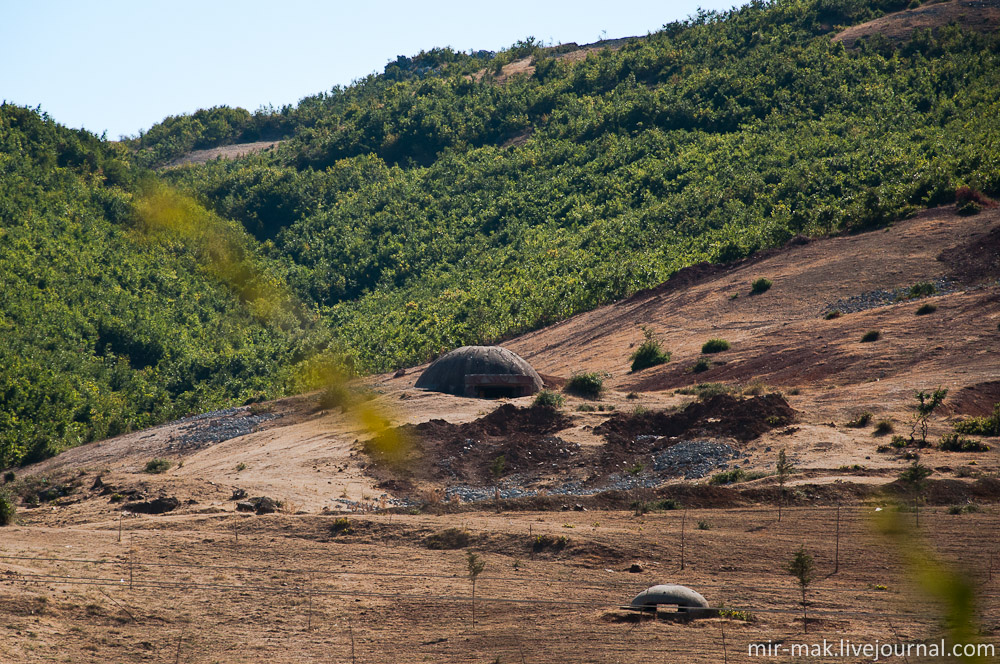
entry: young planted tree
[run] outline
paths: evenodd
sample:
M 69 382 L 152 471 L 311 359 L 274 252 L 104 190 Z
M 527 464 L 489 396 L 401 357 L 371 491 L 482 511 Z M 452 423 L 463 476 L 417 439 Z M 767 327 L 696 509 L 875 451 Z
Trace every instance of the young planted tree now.
M 472 585 L 472 622 L 473 630 L 475 627 L 475 592 L 476 582 L 479 576 L 485 568 L 486 562 L 480 556 L 471 551 L 467 553 L 467 572 Z
M 788 460 L 785 449 L 779 451 L 776 467 L 776 471 L 778 478 L 780 493 L 778 511 L 778 521 L 781 522 L 782 508 L 785 498 L 785 484 L 789 475 L 794 471 L 794 464 Z
M 801 600 L 803 611 L 803 619 L 804 631 L 808 631 L 807 613 L 806 590 L 808 586 L 814 578 L 815 574 L 815 566 L 812 556 L 805 551 L 804 546 L 800 546 L 799 550 L 795 554 L 791 560 L 786 564 L 785 568 L 787 572 L 796 578 L 800 586 L 802 599 Z
M 943 401 L 949 390 L 938 387 L 934 392 L 916 391 L 914 395 L 917 401 L 916 408 L 916 413 L 910 436 L 911 441 L 915 440 L 916 433 L 919 428 L 920 434 L 920 442 L 919 447 L 925 447 L 927 444 L 927 437 L 928 421 L 932 413 Z
M 916 524 L 919 527 L 919 499 L 926 479 L 934 472 L 929 468 L 919 463 L 919 460 L 915 460 L 912 465 L 908 467 L 900 474 L 899 479 L 906 485 L 907 485 L 913 494 L 913 501 Z

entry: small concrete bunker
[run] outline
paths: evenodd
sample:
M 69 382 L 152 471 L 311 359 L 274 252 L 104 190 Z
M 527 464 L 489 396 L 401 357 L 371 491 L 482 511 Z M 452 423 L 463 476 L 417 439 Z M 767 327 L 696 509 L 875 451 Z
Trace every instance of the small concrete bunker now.
M 518 397 L 531 395 L 542 389 L 543 381 L 534 369 L 522 358 L 513 352 L 498 346 L 464 346 L 449 352 L 432 363 L 414 384 L 416 388 L 462 396 L 489 399 Z
M 660 605 L 676 605 L 678 613 L 687 613 L 690 617 L 709 616 L 712 611 L 708 602 L 701 594 L 685 586 L 664 584 L 652 586 L 636 595 L 627 607 L 622 607 L 630 610 L 656 612 Z

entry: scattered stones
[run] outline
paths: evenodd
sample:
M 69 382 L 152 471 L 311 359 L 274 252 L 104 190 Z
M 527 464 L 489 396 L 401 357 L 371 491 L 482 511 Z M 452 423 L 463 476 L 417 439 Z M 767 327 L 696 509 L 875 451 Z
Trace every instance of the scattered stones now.
M 854 313 L 894 304 L 908 300 L 909 287 L 875 290 L 841 299 L 829 305 L 823 310 L 822 314 L 832 311 L 838 311 L 842 314 Z M 960 290 L 960 285 L 951 279 L 944 277 L 932 282 L 936 290 L 937 295 L 952 293 Z
M 182 435 L 172 439 L 167 447 L 168 451 L 192 451 L 234 438 L 252 433 L 261 423 L 283 416 L 275 413 L 262 413 L 254 414 L 250 407 L 235 407 L 202 414 L 178 421 Z
M 653 455 L 653 469 L 658 472 L 675 476 L 682 476 L 686 479 L 697 479 L 708 475 L 720 468 L 726 467 L 731 459 L 739 458 L 742 453 L 727 444 L 711 440 L 695 440 L 678 443 Z

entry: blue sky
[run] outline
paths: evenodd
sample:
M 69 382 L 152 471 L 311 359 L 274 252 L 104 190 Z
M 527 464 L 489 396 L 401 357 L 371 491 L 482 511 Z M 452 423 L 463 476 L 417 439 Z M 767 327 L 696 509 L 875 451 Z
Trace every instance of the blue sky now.
M 645 34 L 698 9 L 729 9 L 735 1 L 655 2 L 634 0 L 557 2 L 527 2 L 516 0 L 495 3 L 443 2 L 324 2 L 300 0 L 227 2 L 179 0 L 165 2 L 158 0 L 11 0 L 1 13 L 0 40 L 8 57 L 0 70 L 0 100 L 41 108 L 62 124 L 107 134 L 109 138 L 136 134 L 166 117 L 222 104 L 254 110 L 269 103 L 277 107 L 380 70 L 398 55 L 411 55 L 436 46 L 498 50 L 529 36 L 557 44 Z

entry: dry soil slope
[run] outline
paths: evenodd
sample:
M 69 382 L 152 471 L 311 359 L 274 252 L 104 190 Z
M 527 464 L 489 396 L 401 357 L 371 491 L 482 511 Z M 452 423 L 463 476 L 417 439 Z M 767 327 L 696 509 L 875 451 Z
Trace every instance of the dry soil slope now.
M 610 372 L 610 385 L 624 391 L 658 391 L 701 382 L 748 382 L 758 380 L 787 390 L 795 388 L 814 399 L 805 405 L 819 418 L 835 418 L 860 404 L 878 404 L 901 409 L 914 389 L 943 385 L 955 394 L 962 388 L 1000 379 L 1000 291 L 997 273 L 974 275 L 963 269 L 966 260 L 998 249 L 979 243 L 1000 225 L 1000 210 L 988 210 L 973 217 L 960 217 L 951 207 L 930 210 L 885 230 L 790 245 L 725 269 L 711 266 L 686 270 L 660 287 L 509 341 L 504 345 L 526 357 L 542 373 L 566 376 L 580 370 Z M 903 301 L 825 320 L 824 314 L 846 299 L 878 291 L 908 288 L 917 282 L 948 279 L 954 292 L 930 298 L 938 310 L 929 315 L 916 316 L 917 301 Z M 669 364 L 630 374 L 629 356 L 643 337 L 643 327 L 652 329 L 674 356 Z M 697 375 L 690 372 L 706 339 L 721 337 L 733 344 L 729 351 L 711 356 L 713 368 Z M 761 295 L 750 295 L 750 284 L 760 276 L 772 280 L 773 287 Z M 873 344 L 860 342 L 868 330 L 881 330 L 882 338 Z M 947 251 L 952 260 L 938 260 Z
M 835 36 L 833 41 L 842 41 L 847 47 L 852 47 L 860 40 L 880 33 L 893 42 L 898 43 L 908 40 L 916 30 L 926 28 L 935 29 L 953 22 L 966 29 L 987 32 L 995 31 L 1000 23 L 1000 0 L 953 0 L 946 2 L 930 3 L 914 8 L 893 13 L 847 29 Z

